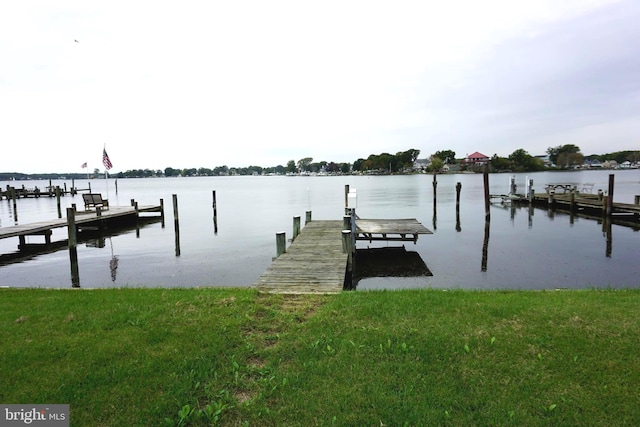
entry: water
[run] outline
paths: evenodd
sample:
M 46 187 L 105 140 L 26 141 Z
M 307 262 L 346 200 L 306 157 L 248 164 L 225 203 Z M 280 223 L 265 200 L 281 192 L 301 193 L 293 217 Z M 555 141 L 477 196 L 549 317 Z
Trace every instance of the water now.
M 113 180 L 91 180 L 92 191 L 108 196 L 111 205 L 129 205 L 132 198 L 142 204 L 158 204 L 161 197 L 165 202 L 166 227 L 157 222 L 141 226 L 137 234 L 135 229 L 123 230 L 116 235 L 79 244 L 78 253 L 81 288 L 133 287 L 250 286 L 271 262 L 276 250 L 275 233 L 284 231 L 291 237 L 293 216 L 305 217 L 305 211 L 312 210 L 313 219 L 341 219 L 344 212 L 344 185 L 358 190 L 357 213 L 362 218 L 416 218 L 435 233 L 419 237 L 417 244 L 405 243 L 406 250 L 418 253 L 433 275 L 401 278 L 379 277 L 360 280 L 357 289 L 408 288 L 533 289 L 623 287 L 636 287 L 640 271 L 640 234 L 627 226 L 612 225 L 609 233 L 599 221 L 564 214 L 535 208 L 530 216 L 528 207 L 514 209 L 492 206 L 489 233 L 485 234 L 482 174 L 438 175 L 436 217 L 434 213 L 432 175 L 316 177 L 230 177 L 119 179 L 117 196 Z M 0 240 L 0 286 L 31 287 L 71 287 L 69 252 L 63 249 L 10 262 L 6 258 L 17 254 L 17 238 Z M 534 188 L 541 190 L 546 183 L 594 183 L 594 191 L 607 188 L 610 171 L 582 171 L 516 174 L 518 189 L 523 192 L 527 178 L 534 178 Z M 56 198 L 18 199 L 18 221 L 23 224 L 57 217 Z M 635 194 L 640 194 L 640 170 L 616 171 L 614 201 L 632 203 Z M 172 194 L 177 194 L 180 220 L 180 256 L 176 256 L 172 209 Z M 509 174 L 490 175 L 491 194 L 508 193 Z M 12 205 L 4 199 L 0 204 L 0 227 L 14 225 Z M 398 246 L 397 242 L 358 242 L 358 249 Z M 455 215 L 455 186 L 458 181 L 462 184 L 459 225 Z M 213 228 L 212 190 L 217 195 L 218 233 Z M 82 206 L 82 197 L 62 197 L 62 212 L 73 203 Z M 44 188 L 49 182 L 15 181 L 11 185 Z M 66 229 L 54 230 L 53 240 L 66 239 Z M 43 237 L 29 237 L 29 243 L 43 242 Z M 118 258 L 117 269 L 112 276 L 113 258 Z M 76 186 L 84 188 L 87 182 L 76 181 Z M 63 180 L 52 184 L 63 186 Z

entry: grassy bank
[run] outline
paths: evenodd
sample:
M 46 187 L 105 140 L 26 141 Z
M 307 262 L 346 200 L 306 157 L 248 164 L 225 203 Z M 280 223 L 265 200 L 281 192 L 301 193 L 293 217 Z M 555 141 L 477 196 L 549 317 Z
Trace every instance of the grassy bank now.
M 246 289 L 119 289 L 111 290 L 0 290 L 0 403 L 70 403 L 72 425 L 260 425 L 352 425 L 356 426 L 431 425 L 636 425 L 640 419 L 640 315 L 640 291 L 507 292 L 421 291 L 346 293 L 334 296 L 293 296 L 261 295 Z

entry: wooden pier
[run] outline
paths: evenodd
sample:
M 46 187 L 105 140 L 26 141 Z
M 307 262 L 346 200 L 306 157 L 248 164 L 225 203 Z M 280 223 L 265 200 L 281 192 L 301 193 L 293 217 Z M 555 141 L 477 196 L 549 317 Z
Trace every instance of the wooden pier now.
M 316 220 L 308 222 L 283 254 L 276 258 L 273 262 L 254 284 L 261 292 L 294 294 L 323 293 L 329 294 L 338 293 L 344 289 L 351 289 L 351 278 L 349 250 L 344 245 L 345 221 Z M 355 219 L 355 233 L 345 232 L 355 240 L 351 248 L 355 254 L 355 241 L 359 240 L 376 241 L 411 241 L 415 242 L 420 234 L 433 234 L 415 219 Z
M 254 284 L 261 292 L 295 294 L 318 293 L 337 293 L 343 290 L 348 254 L 343 252 L 342 239 L 343 221 L 331 220 L 321 221 L 315 220 L 308 223 L 283 254 L 276 258 L 273 262 Z
M 142 213 L 159 213 L 164 216 L 162 202 L 160 205 L 140 206 L 115 206 L 105 210 L 78 211 L 75 215 L 75 223 L 77 229 L 95 229 L 110 221 L 132 219 L 136 219 Z M 18 237 L 20 242 L 19 249 L 23 249 L 27 247 L 26 240 L 26 236 L 44 236 L 45 241 L 42 245 L 48 245 L 52 243 L 51 240 L 52 231 L 57 228 L 67 227 L 67 218 L 60 218 L 32 223 L 7 227 L 0 227 L 0 239 Z

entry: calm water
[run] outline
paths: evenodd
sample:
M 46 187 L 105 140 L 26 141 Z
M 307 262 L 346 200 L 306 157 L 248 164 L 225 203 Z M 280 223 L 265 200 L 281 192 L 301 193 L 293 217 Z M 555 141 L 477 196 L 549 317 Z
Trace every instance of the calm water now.
M 305 211 L 312 210 L 314 219 L 342 219 L 346 183 L 358 192 L 357 213 L 362 218 L 415 218 L 434 231 L 433 235 L 421 236 L 417 243 L 405 243 L 406 250 L 418 252 L 433 276 L 365 279 L 359 282 L 358 289 L 413 287 L 493 289 L 551 289 L 555 288 L 636 287 L 640 276 L 640 232 L 613 224 L 610 233 L 597 221 L 556 212 L 552 214 L 542 209 L 492 207 L 488 241 L 485 234 L 482 174 L 438 175 L 437 204 L 434 218 L 432 175 L 366 177 L 228 177 L 129 179 L 118 179 L 118 195 L 113 181 L 91 180 L 92 191 L 108 195 L 111 205 L 129 205 L 132 198 L 143 204 L 158 204 L 161 197 L 165 202 L 166 226 L 158 222 L 127 230 L 101 241 L 88 241 L 78 246 L 81 287 L 148 286 L 159 287 L 226 286 L 250 286 L 267 267 L 275 253 L 275 233 L 284 230 L 291 236 L 293 216 L 305 217 Z M 10 262 L 6 258 L 17 253 L 18 238 L 0 240 L 0 286 L 31 287 L 71 287 L 69 252 L 65 249 Z M 610 170 L 524 174 L 515 175 L 519 190 L 524 190 L 527 177 L 534 179 L 534 188 L 541 189 L 546 183 L 595 183 L 594 190 L 607 189 Z M 18 200 L 18 221 L 23 224 L 57 217 L 56 198 Z M 640 194 L 640 170 L 615 171 L 615 201 L 632 203 L 634 194 Z M 181 255 L 176 257 L 171 195 L 178 194 Z M 490 175 L 491 193 L 508 193 L 509 175 Z M 0 204 L 0 227 L 14 225 L 12 205 L 4 199 Z M 457 228 L 455 212 L 455 184 L 462 182 L 460 222 Z M 213 229 L 212 190 L 217 194 L 218 232 Z M 11 185 L 44 188 L 49 182 L 17 181 Z M 74 203 L 82 206 L 81 196 L 62 198 L 62 210 Z M 399 244 L 358 242 L 358 248 L 395 246 Z M 54 230 L 54 240 L 66 239 L 66 229 Z M 118 258 L 118 267 L 112 276 L 113 258 Z M 42 237 L 30 237 L 29 242 L 43 242 Z M 78 187 L 86 188 L 86 181 L 75 181 Z

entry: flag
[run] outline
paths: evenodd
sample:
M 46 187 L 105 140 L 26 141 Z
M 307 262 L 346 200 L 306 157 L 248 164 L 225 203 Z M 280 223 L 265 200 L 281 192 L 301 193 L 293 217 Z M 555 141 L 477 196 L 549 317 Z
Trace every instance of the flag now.
M 87 168 L 87 162 L 85 162 L 80 166 L 83 168 Z
M 112 168 L 112 164 L 107 153 L 105 148 L 103 148 L 103 164 L 107 170 L 110 170 Z

